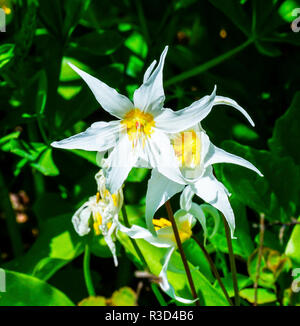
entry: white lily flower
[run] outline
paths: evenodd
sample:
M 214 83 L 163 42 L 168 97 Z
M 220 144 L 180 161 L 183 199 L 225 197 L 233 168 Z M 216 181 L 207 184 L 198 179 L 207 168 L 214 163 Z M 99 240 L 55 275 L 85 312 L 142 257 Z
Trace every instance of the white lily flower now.
M 162 269 L 158 277 L 160 279 L 159 284 L 162 290 L 172 298 L 180 302 L 187 304 L 193 303 L 197 300 L 191 300 L 177 296 L 173 287 L 168 281 L 167 272 L 172 255 L 177 247 L 176 241 L 171 222 L 164 218 L 153 219 L 153 223 L 155 226 L 155 236 L 148 229 L 135 225 L 130 228 L 127 228 L 120 223 L 119 230 L 134 239 L 142 239 L 148 242 L 152 245 L 161 248 L 167 248 Z M 178 210 L 174 215 L 181 242 L 188 240 L 192 235 L 192 228 L 195 222 L 194 217 L 190 214 L 182 210 Z
M 173 178 L 168 178 L 160 173 L 158 169 L 153 169 L 151 178 L 149 179 L 146 200 L 146 220 L 148 228 L 153 231 L 152 219 L 156 210 L 175 194 L 183 191 L 181 200 L 187 212 L 196 207 L 192 204 L 192 198 L 195 194 L 208 203 L 223 213 L 230 227 L 232 238 L 235 227 L 235 222 L 234 213 L 231 207 L 228 197 L 230 194 L 223 184 L 216 179 L 213 173 L 212 165 L 216 163 L 233 163 L 250 169 L 262 176 L 261 172 L 252 164 L 245 159 L 229 153 L 217 147 L 210 142 L 209 138 L 199 123 L 197 126 L 185 131 L 171 136 L 171 140 L 179 163 L 179 168 L 169 171 Z M 198 209 L 199 218 L 203 217 Z
M 88 201 L 83 204 L 75 213 L 72 218 L 73 225 L 77 233 L 81 236 L 88 234 L 91 230 L 90 225 L 90 221 L 92 218 L 92 223 L 95 234 L 98 235 L 102 234 L 113 256 L 115 266 L 119 265 L 118 264 L 116 253 L 115 240 L 115 236 L 119 226 L 119 213 L 123 203 L 123 193 L 121 188 L 116 194 L 112 194 L 105 188 L 105 178 L 101 169 L 95 176 L 98 187 L 97 195 L 90 197 Z
M 143 79 L 143 83 L 134 93 L 133 102 L 123 95 L 99 80 L 69 63 L 72 68 L 80 75 L 90 88 L 102 108 L 118 119 L 110 122 L 95 122 L 85 131 L 60 141 L 55 141 L 51 145 L 55 147 L 69 149 L 80 149 L 90 151 L 97 151 L 102 153 L 110 150 L 110 154 L 105 161 L 105 169 L 106 185 L 110 192 L 114 193 L 121 187 L 132 167 L 158 168 L 161 173 L 173 179 L 169 172 L 169 167 L 174 167 L 178 165 L 167 133 L 176 133 L 190 128 L 208 115 L 214 105 L 223 104 L 232 106 L 241 112 L 253 123 L 251 119 L 243 109 L 235 102 L 227 98 L 216 96 L 216 87 L 210 96 L 206 96 L 184 109 L 175 112 L 170 109 L 163 108 L 165 97 L 163 86 L 163 67 L 168 48 L 166 46 L 155 69 L 156 61 L 152 63 L 146 71 Z

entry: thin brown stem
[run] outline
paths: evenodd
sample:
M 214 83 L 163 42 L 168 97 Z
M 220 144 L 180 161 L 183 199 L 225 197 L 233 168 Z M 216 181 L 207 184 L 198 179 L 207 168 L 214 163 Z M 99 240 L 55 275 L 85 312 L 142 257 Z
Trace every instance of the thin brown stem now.
M 254 286 L 254 306 L 257 306 L 257 300 L 258 288 L 258 284 L 260 276 L 260 270 L 262 257 L 263 251 L 264 234 L 265 228 L 264 222 L 265 216 L 262 212 L 260 215 L 260 231 L 259 240 L 258 259 L 256 269 L 256 276 Z
M 171 222 L 177 246 L 180 253 L 181 257 L 185 270 L 188 280 L 191 291 L 193 298 L 198 299 L 194 283 L 192 277 L 190 269 L 183 249 L 178 230 L 173 213 L 171 205 L 169 199 L 165 204 L 167 210 L 168 216 Z M 197 306 L 200 306 L 199 302 L 197 299 L 196 303 Z
M 221 288 L 228 302 L 231 306 L 233 306 L 233 302 L 232 302 L 226 289 L 222 281 L 219 273 L 212 259 L 209 254 L 205 248 L 198 239 L 194 236 L 191 236 L 201 249 L 205 257 L 209 264 L 211 269 Z
M 235 304 L 236 306 L 240 306 L 240 300 L 238 287 L 237 278 L 237 274 L 235 260 L 232 246 L 230 229 L 228 224 L 223 214 L 222 215 L 223 222 L 224 224 L 226 237 L 228 249 L 230 264 L 231 271 L 233 284 L 234 291 L 235 297 Z

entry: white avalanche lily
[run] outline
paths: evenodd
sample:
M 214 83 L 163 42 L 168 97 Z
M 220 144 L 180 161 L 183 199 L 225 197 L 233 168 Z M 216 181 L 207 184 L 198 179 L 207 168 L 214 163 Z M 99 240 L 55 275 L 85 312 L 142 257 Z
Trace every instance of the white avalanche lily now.
M 88 201 L 83 204 L 75 213 L 72 218 L 73 225 L 77 233 L 81 236 L 88 234 L 91 231 L 90 224 L 92 224 L 95 234 L 98 235 L 102 234 L 111 252 L 112 252 L 115 266 L 119 265 L 118 264 L 116 253 L 115 240 L 115 236 L 119 226 L 119 213 L 123 203 L 123 193 L 121 188 L 116 194 L 112 194 L 105 188 L 105 178 L 101 169 L 95 176 L 98 187 L 97 195 L 90 197 Z M 90 223 L 91 218 L 93 223 Z
M 162 269 L 158 277 L 160 279 L 159 284 L 162 290 L 172 298 L 180 302 L 187 304 L 193 303 L 197 300 L 191 300 L 177 296 L 173 287 L 169 282 L 167 276 L 167 271 L 172 255 L 177 247 L 175 238 L 171 223 L 170 221 L 164 218 L 152 219 L 155 226 L 155 236 L 148 229 L 135 225 L 130 228 L 127 228 L 120 223 L 119 230 L 134 239 L 142 239 L 148 242 L 152 245 L 161 248 L 167 248 Z M 178 210 L 174 215 L 181 242 L 184 242 L 192 236 L 192 228 L 195 222 L 194 217 L 190 214 L 182 210 Z
M 105 167 L 106 185 L 110 192 L 114 193 L 121 187 L 132 167 L 158 168 L 161 173 L 173 179 L 169 172 L 169 168 L 177 164 L 168 134 L 180 132 L 189 128 L 206 117 L 214 105 L 223 104 L 230 105 L 240 111 L 253 123 L 249 116 L 236 102 L 224 97 L 216 96 L 216 87 L 210 96 L 206 96 L 184 109 L 175 112 L 170 109 L 163 108 L 165 97 L 163 86 L 163 67 L 168 48 L 166 46 L 155 69 L 156 61 L 152 63 L 146 71 L 143 79 L 143 83 L 134 93 L 133 102 L 126 97 L 104 83 L 73 65 L 68 63 L 83 79 L 87 84 L 103 109 L 118 119 L 110 122 L 95 122 L 85 131 L 60 141 L 55 141 L 51 145 L 55 147 L 69 149 L 80 149 L 90 151 L 97 151 L 102 153 L 110 150 L 110 154 L 105 161 Z
M 212 165 L 216 163 L 233 163 L 250 169 L 262 176 L 259 170 L 253 164 L 242 158 L 227 152 L 217 147 L 210 142 L 209 138 L 199 123 L 194 127 L 190 129 L 171 136 L 171 139 L 177 159 L 178 159 L 179 167 L 170 171 L 173 180 L 161 174 L 158 169 L 153 169 L 151 177 L 148 184 L 146 199 L 146 220 L 148 228 L 153 231 L 152 219 L 156 211 L 160 207 L 175 194 L 183 191 L 181 199 L 182 204 L 187 212 L 194 208 L 192 201 L 194 194 L 198 195 L 202 199 L 223 213 L 230 227 L 232 238 L 235 227 L 235 222 L 234 213 L 231 207 L 228 197 L 230 194 L 223 184 L 216 179 L 213 173 Z M 199 215 L 203 220 L 203 214 L 198 210 Z

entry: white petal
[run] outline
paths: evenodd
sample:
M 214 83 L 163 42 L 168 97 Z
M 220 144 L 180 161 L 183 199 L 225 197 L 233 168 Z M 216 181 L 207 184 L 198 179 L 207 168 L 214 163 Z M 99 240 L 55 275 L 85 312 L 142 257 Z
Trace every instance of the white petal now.
M 157 62 L 155 59 L 147 69 L 144 75 L 143 82 L 144 83 L 146 83 L 150 76 L 153 70 L 153 69 Z
M 160 129 L 168 133 L 174 133 L 182 131 L 188 129 L 192 127 L 202 120 L 208 115 L 211 110 L 213 106 L 216 94 L 216 86 L 210 96 L 206 96 L 199 100 L 193 103 L 188 107 L 185 108 L 178 111 L 174 111 L 170 109 L 165 109 L 155 118 L 156 124 L 156 128 Z
M 104 163 L 103 170 L 106 180 L 106 187 L 111 194 L 116 193 L 120 188 L 126 179 L 130 171 L 135 164 L 137 158 L 133 150 L 132 144 L 128 138 L 126 134 L 120 138 L 118 143 L 105 161 Z
M 193 303 L 199 299 L 191 300 L 187 299 L 177 296 L 173 287 L 168 281 L 167 275 L 167 271 L 170 260 L 175 249 L 174 247 L 167 251 L 167 252 L 164 259 L 164 263 L 161 271 L 159 275 L 159 278 L 161 278 L 160 286 L 162 290 L 172 298 L 176 300 L 185 304 L 189 304 Z
M 155 70 L 150 74 L 154 66 L 152 62 L 151 66 L 147 70 L 144 77 L 144 82 L 134 93 L 134 106 L 139 109 L 145 112 L 149 112 L 155 115 L 159 111 L 160 111 L 163 105 L 165 98 L 163 86 L 163 68 L 165 59 L 168 49 L 167 45 L 161 55 L 159 63 Z
M 103 108 L 105 110 L 116 117 L 122 119 L 127 111 L 133 108 L 132 102 L 125 96 L 120 94 L 114 89 L 110 87 L 98 79 L 81 70 L 69 62 L 70 67 L 76 72 L 80 75 L 87 84 L 93 93 L 97 100 Z
M 151 177 L 148 182 L 148 186 L 146 196 L 146 222 L 147 226 L 150 231 L 154 232 L 154 229 L 152 221 L 154 215 L 157 210 L 169 199 L 184 188 L 184 185 L 178 184 L 167 178 L 158 172 L 157 169 L 153 169 Z
M 227 152 L 222 149 L 217 147 L 211 143 L 210 142 L 208 151 L 205 158 L 205 168 L 209 166 L 210 165 L 218 163 L 230 163 L 242 166 L 251 170 L 255 172 L 261 176 L 262 178 L 262 174 L 253 164 L 246 160 L 240 157 L 233 154 Z M 204 136 L 208 139 L 207 135 Z
M 116 254 L 116 248 L 115 243 L 112 238 L 112 235 L 115 231 L 117 227 L 117 223 L 116 222 L 112 222 L 114 223 L 112 224 L 107 235 L 103 235 L 106 242 L 113 256 L 114 264 L 116 268 L 118 266 L 118 262 Z
M 192 199 L 194 195 L 194 193 L 191 189 L 191 187 L 185 187 L 185 188 L 180 197 L 180 207 L 185 210 L 188 211 L 190 210 L 192 202 Z
M 172 247 L 174 246 L 174 242 L 170 241 L 169 240 L 162 237 L 157 237 L 159 236 L 154 235 L 148 230 L 142 227 L 135 225 L 131 226 L 131 228 L 127 228 L 121 224 L 119 226 L 119 230 L 124 233 L 130 237 L 134 239 L 142 239 L 157 247 L 164 248 Z
M 120 129 L 120 125 L 119 121 L 113 121 L 109 122 L 98 122 L 93 124 L 85 131 L 60 141 L 51 142 L 51 146 L 59 148 L 70 149 L 80 149 L 90 151 L 96 151 L 103 152 L 107 150 L 115 145 L 119 135 Z
M 89 221 L 89 220 L 91 216 L 91 210 L 89 206 L 89 202 L 86 202 L 76 211 L 72 218 L 72 222 L 75 230 L 80 236 L 83 236 L 89 233 L 90 232 Z
M 228 223 L 231 230 L 231 236 L 233 237 L 235 226 L 235 220 L 234 213 L 231 207 L 228 197 L 228 192 L 224 185 L 215 178 L 212 171 L 212 167 L 208 167 L 204 174 L 195 184 L 191 184 L 192 190 L 201 198 L 206 202 L 210 204 L 216 208 L 223 213 Z
M 203 229 L 204 233 L 204 237 L 206 240 L 208 232 L 207 234 L 206 222 L 206 218 L 204 213 L 200 205 L 196 204 L 197 203 L 192 203 L 189 212 L 191 214 L 199 221 Z
M 247 112 L 235 101 L 229 98 L 220 96 L 216 96 L 214 103 L 214 105 L 228 105 L 233 107 L 242 113 L 253 127 L 255 126 L 255 125 L 253 121 Z

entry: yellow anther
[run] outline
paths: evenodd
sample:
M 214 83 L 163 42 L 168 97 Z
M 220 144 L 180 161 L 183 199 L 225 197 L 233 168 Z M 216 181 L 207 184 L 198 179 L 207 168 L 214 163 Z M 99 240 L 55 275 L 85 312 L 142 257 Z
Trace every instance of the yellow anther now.
M 120 122 L 125 125 L 126 125 L 127 129 L 127 133 L 130 140 L 133 141 L 133 146 L 135 141 L 140 137 L 142 137 L 146 136 L 151 137 L 151 133 L 153 132 L 153 127 L 155 126 L 155 122 L 152 114 L 148 113 L 145 113 L 140 110 L 136 108 L 131 110 L 125 115 L 125 118 Z M 144 142 L 143 140 L 143 144 L 144 146 Z
M 97 192 L 96 197 L 96 203 L 98 203 L 99 202 L 101 197 L 99 192 Z
M 101 232 L 99 228 L 102 224 L 102 217 L 100 213 L 98 212 L 97 211 L 94 215 L 94 221 L 93 225 L 94 229 L 96 235 L 99 235 Z
M 155 230 L 158 230 L 162 228 L 171 226 L 172 225 L 170 221 L 164 218 L 159 218 L 161 219 L 153 219 L 152 221 L 155 227 Z
M 192 235 L 191 224 L 190 225 L 189 221 L 184 221 L 186 222 L 181 223 L 179 230 L 178 229 L 181 242 L 183 242 L 189 239 Z

